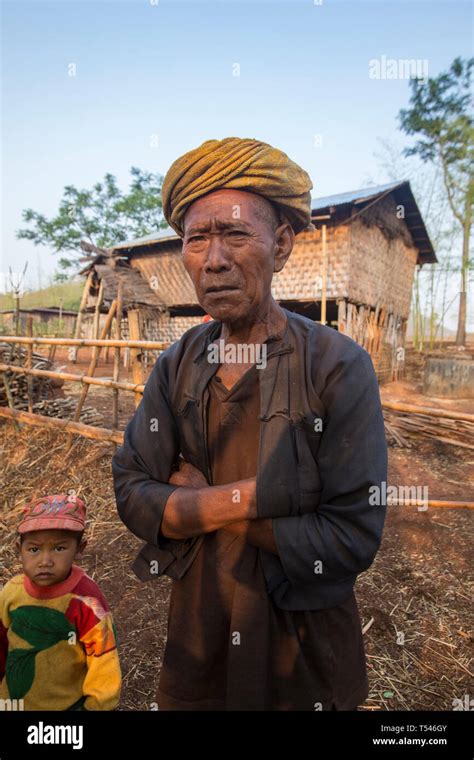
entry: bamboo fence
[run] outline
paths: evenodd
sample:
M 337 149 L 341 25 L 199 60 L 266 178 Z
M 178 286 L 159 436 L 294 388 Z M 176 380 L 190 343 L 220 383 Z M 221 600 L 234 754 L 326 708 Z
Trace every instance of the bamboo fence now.
M 0 407 L 0 417 L 11 420 L 15 424 L 22 423 L 51 429 L 68 434 L 68 447 L 74 435 L 78 435 L 95 440 L 109 442 L 120 445 L 123 441 L 123 432 L 118 430 L 118 391 L 134 393 L 136 406 L 144 392 L 142 352 L 148 350 L 164 350 L 168 347 L 167 343 L 155 341 L 127 340 L 120 339 L 121 292 L 112 304 L 100 337 L 95 339 L 43 338 L 28 336 L 2 336 L 2 342 L 27 345 L 27 366 L 19 366 L 7 363 L 0 363 L 0 370 L 5 381 L 6 372 L 23 374 L 30 378 L 35 376 L 62 380 L 68 382 L 82 383 L 83 387 L 77 406 L 73 420 L 53 418 L 38 414 L 15 409 L 10 395 L 8 407 Z M 60 371 L 35 369 L 31 367 L 33 348 L 36 344 L 55 346 L 93 347 L 93 351 L 87 374 L 78 374 Z M 79 422 L 79 416 L 90 386 L 98 386 L 112 389 L 113 395 L 112 429 L 99 427 Z M 445 419 L 474 426 L 474 414 L 464 413 L 403 403 L 385 401 L 381 403 L 385 410 L 414 416 L 423 415 L 433 418 Z M 101 348 L 114 348 L 113 378 L 94 378 Z M 119 380 L 120 364 L 120 353 L 122 349 L 131 349 L 132 375 L 138 382 L 131 383 Z M 422 502 L 424 507 L 474 508 L 474 502 L 464 501 L 427 500 Z M 419 506 L 417 501 L 409 500 L 394 500 L 391 504 L 401 506 Z M 113 316 L 117 314 L 115 339 L 108 339 L 104 336 L 110 332 Z M 32 409 L 33 404 L 31 383 L 28 383 L 28 410 Z
M 8 407 L 0 407 L 0 416 L 11 419 L 16 425 L 18 422 L 55 429 L 68 433 L 68 449 L 71 445 L 73 435 L 80 435 L 90 438 L 120 443 L 123 439 L 123 433 L 118 430 L 118 391 L 133 393 L 136 407 L 139 403 L 144 390 L 142 356 L 145 350 L 165 350 L 169 344 L 161 341 L 123 340 L 120 336 L 121 301 L 122 295 L 120 291 L 116 300 L 112 303 L 99 338 L 89 339 L 49 338 L 38 338 L 31 336 L 2 336 L 2 343 L 27 345 L 26 366 L 20 366 L 9 363 L 0 363 L 0 368 L 7 393 Z M 29 381 L 34 377 L 41 377 L 82 384 L 82 389 L 76 408 L 73 420 L 54 419 L 43 415 L 32 413 L 33 405 L 32 383 L 28 381 L 28 413 L 14 408 L 14 400 L 9 392 L 9 386 L 6 373 L 25 375 Z M 52 370 L 36 369 L 31 366 L 34 345 L 50 345 L 54 351 L 58 346 L 91 347 L 93 351 L 87 372 L 83 374 Z M 111 389 L 113 394 L 112 429 L 96 427 L 79 422 L 81 412 L 90 386 L 97 386 Z M 94 376 L 102 348 L 114 349 L 113 378 L 99 378 Z M 131 349 L 131 361 L 132 375 L 141 381 L 132 383 L 119 380 L 121 349 Z M 111 330 L 114 315 L 116 319 L 116 339 L 105 338 Z M 78 359 L 75 353 L 73 361 Z

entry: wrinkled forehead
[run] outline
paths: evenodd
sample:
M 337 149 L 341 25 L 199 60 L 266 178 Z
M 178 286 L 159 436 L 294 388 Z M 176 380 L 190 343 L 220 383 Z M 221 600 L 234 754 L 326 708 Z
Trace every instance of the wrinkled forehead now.
M 185 212 L 184 221 L 184 227 L 186 231 L 192 226 L 208 223 L 213 219 L 229 223 L 241 221 L 251 224 L 256 224 L 262 219 L 262 215 L 268 214 L 273 208 L 272 204 L 262 196 L 248 191 L 229 189 L 221 189 L 206 194 L 191 203 Z

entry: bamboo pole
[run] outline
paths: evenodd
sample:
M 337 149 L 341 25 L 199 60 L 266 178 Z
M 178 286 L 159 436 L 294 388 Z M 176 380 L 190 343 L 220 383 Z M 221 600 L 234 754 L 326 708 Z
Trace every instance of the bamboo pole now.
M 74 421 L 48 417 L 5 407 L 0 407 L 0 416 L 14 422 L 21 422 L 38 427 L 43 427 L 81 436 L 96 440 L 109 441 L 119 444 L 123 444 L 123 432 L 88 425 Z M 389 506 L 422 506 L 430 508 L 460 508 L 474 509 L 474 502 L 470 501 L 440 500 L 389 499 Z
M 327 261 L 326 224 L 322 224 L 322 257 L 323 261 L 322 284 L 321 307 L 321 324 L 326 325 L 326 304 L 327 282 L 327 267 L 328 263 Z
M 79 382 L 90 385 L 93 385 L 142 394 L 145 387 L 143 383 L 137 384 L 105 378 L 99 378 L 88 376 L 50 370 L 29 369 L 27 368 L 5 363 L 0 363 L 0 372 L 13 372 L 19 374 L 60 379 L 71 382 Z M 474 415 L 447 410 L 442 410 L 434 408 L 429 408 L 408 404 L 403 404 L 395 402 L 382 401 L 382 407 L 385 408 L 407 413 L 423 414 L 441 418 L 463 421 L 474 424 Z
M 3 372 L 3 382 L 7 399 L 8 406 L 9 410 L 13 412 L 17 410 L 14 409 L 14 404 L 8 379 L 6 374 Z M 17 430 L 20 428 L 18 424 L 15 420 L 14 425 Z M 0 407 L 0 409 L 3 408 L 5 407 Z
M 109 364 L 109 354 L 110 346 L 107 345 L 105 348 L 105 359 L 104 357 L 105 364 Z M 112 335 L 113 319 L 110 324 L 109 330 L 108 333 L 105 337 L 105 339 L 112 339 Z
M 133 348 L 145 350 L 164 350 L 168 348 L 170 343 L 166 342 L 141 340 L 89 339 L 59 338 L 31 338 L 23 336 L 18 337 L 12 336 L 0 336 L 0 342 L 11 343 L 13 344 L 18 343 L 25 344 L 32 343 L 40 345 L 74 346 L 83 347 L 104 347 Z
M 474 414 L 464 413 L 448 410 L 421 406 L 396 402 L 382 401 L 382 407 L 391 410 L 409 413 L 424 414 L 431 416 L 448 419 L 459 420 L 474 423 Z
M 90 384 L 84 384 L 77 405 L 74 416 L 74 421 L 79 422 L 81 411 L 89 390 Z M 102 340 L 107 334 L 115 312 L 117 303 L 115 299 L 111 305 L 104 325 L 100 337 Z M 93 351 L 87 374 L 90 377 L 94 375 L 101 349 L 101 346 L 95 346 Z M 70 434 L 67 444 L 67 449 L 68 451 L 72 443 L 72 437 Z
M 388 506 L 406 506 L 404 507 L 414 506 L 432 508 L 463 508 L 474 509 L 474 502 L 470 501 L 459 501 L 437 500 L 425 500 L 409 499 L 405 500 L 401 499 L 388 499 Z
M 117 303 L 115 299 L 111 305 L 104 325 L 101 332 L 100 339 L 105 338 L 109 330 L 116 308 Z M 92 355 L 87 374 L 90 378 L 94 375 L 100 355 L 101 347 L 96 345 L 93 350 Z M 78 402 L 75 413 L 74 418 L 75 421 L 79 421 L 82 408 L 85 400 L 87 396 L 90 384 L 85 384 Z
M 119 431 L 113 431 L 108 429 L 88 425 L 75 421 L 48 417 L 5 407 L 0 407 L 0 416 L 14 421 L 15 423 L 20 422 L 39 427 L 45 427 L 73 435 L 78 435 L 95 440 L 108 441 L 121 444 L 123 443 L 123 433 Z
M 337 301 L 338 313 L 338 332 L 345 333 L 346 327 L 346 303 L 345 299 L 341 299 Z
M 123 305 L 123 282 L 121 279 L 118 284 L 117 295 L 116 322 L 116 338 L 119 342 L 121 338 L 121 325 Z M 113 429 L 118 429 L 119 396 L 118 388 L 114 388 L 113 395 L 112 425 Z M 120 367 L 120 348 L 114 347 L 114 354 L 113 379 L 114 383 L 119 381 Z
M 28 409 L 29 414 L 33 412 L 33 382 L 31 373 L 28 373 L 27 378 Z M 31 371 L 32 368 L 32 363 L 33 345 L 31 342 L 27 347 L 27 361 L 26 368 Z M 33 317 L 29 316 L 27 320 L 27 332 L 29 337 L 32 337 L 33 333 Z
M 82 325 L 83 316 L 85 309 L 89 292 L 93 277 L 93 271 L 91 270 L 88 275 L 86 281 L 82 295 L 75 327 L 74 338 L 80 338 L 80 334 Z M 77 350 L 72 352 L 71 353 L 71 361 L 76 364 L 77 358 Z
M 101 280 L 100 283 L 98 296 L 95 308 L 93 326 L 93 338 L 97 339 L 100 335 L 100 310 L 103 302 L 104 286 L 103 280 Z
M 48 417 L 5 407 L 0 407 L 0 416 L 16 423 L 21 422 L 38 427 L 44 427 L 97 440 L 108 441 L 119 444 L 123 444 L 123 432 L 88 425 L 74 421 Z M 460 508 L 474 509 L 474 502 L 470 501 L 440 500 L 390 499 L 388 501 L 390 506 L 421 506 L 431 508 Z
M 141 352 L 136 349 L 131 349 L 131 360 L 133 381 L 137 384 L 143 383 L 143 365 L 141 359 Z M 130 336 L 133 339 L 139 340 L 140 336 L 140 331 L 139 314 L 137 310 L 128 311 L 128 320 Z M 135 407 L 137 407 L 141 400 L 140 394 L 135 394 Z
M 123 381 L 116 381 L 106 378 L 99 378 L 51 370 L 28 369 L 24 367 L 2 363 L 0 363 L 0 372 L 10 371 L 15 373 L 41 377 L 46 377 L 54 379 L 59 379 L 71 382 L 75 382 L 126 391 L 136 393 L 143 393 L 145 385 L 141 383 L 137 385 Z
M 52 345 L 50 349 L 48 357 L 48 361 L 51 363 L 53 363 L 55 356 L 57 346 L 56 345 Z

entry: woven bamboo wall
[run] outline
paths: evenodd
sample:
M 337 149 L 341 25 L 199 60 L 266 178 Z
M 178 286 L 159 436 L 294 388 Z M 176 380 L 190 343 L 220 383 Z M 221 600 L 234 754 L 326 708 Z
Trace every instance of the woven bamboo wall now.
M 160 314 L 157 320 L 150 314 L 144 317 L 144 332 L 147 334 L 142 337 L 148 340 L 155 340 L 164 341 L 172 343 L 178 340 L 189 329 L 195 325 L 202 323 L 203 316 L 187 316 L 171 317 L 167 314 Z
M 131 265 L 139 270 L 144 279 L 156 294 L 160 302 L 169 306 L 189 304 L 197 304 L 196 294 L 191 280 L 182 262 L 181 246 L 179 242 L 160 243 L 159 253 L 134 256 L 130 260 Z
M 396 218 L 396 208 L 392 199 L 387 198 L 379 203 L 385 204 L 384 215 L 378 209 L 378 217 L 370 219 L 370 213 L 365 211 L 363 217 L 356 219 L 348 226 L 349 244 L 351 251 L 348 296 L 351 301 L 374 306 L 383 306 L 388 312 L 407 319 L 409 314 L 412 286 L 417 257 L 417 252 L 413 245 L 405 224 Z M 379 225 L 390 225 L 384 233 Z M 373 221 L 368 227 L 366 221 Z
M 388 311 L 407 318 L 410 306 L 411 290 L 417 254 L 413 246 L 406 244 L 410 242 L 404 223 L 400 221 L 400 228 L 392 230 L 395 237 L 388 239 L 377 225 L 393 216 L 389 198 L 382 215 L 371 221 L 368 211 L 363 214 L 373 223 L 369 226 L 358 219 L 349 223 L 327 228 L 327 299 L 347 298 L 356 303 L 363 303 L 374 307 L 378 304 L 386 307 Z M 320 229 L 298 235 L 293 251 L 283 270 L 273 276 L 272 292 L 275 300 L 294 300 L 309 301 L 320 300 L 323 270 L 322 233 Z M 159 253 L 137 255 L 130 259 L 131 265 L 139 270 L 143 278 L 153 289 L 160 302 L 170 306 L 197 304 L 194 288 L 182 262 L 180 244 L 171 242 L 160 246 Z
M 322 240 L 322 233 L 319 229 L 314 231 L 302 233 L 297 237 L 294 248 L 283 270 L 273 276 L 272 293 L 276 300 L 296 300 L 309 301 L 320 300 L 321 294 L 323 267 Z M 350 261 L 349 239 L 347 228 L 342 226 L 336 228 L 332 227 L 327 227 L 326 246 L 328 263 L 327 276 L 327 298 L 337 298 L 347 296 L 349 283 Z
M 203 316 L 188 316 L 170 317 L 169 314 L 165 314 L 149 309 L 139 309 L 141 334 L 141 339 L 145 340 L 162 341 L 172 343 L 176 341 L 189 329 L 195 325 L 202 323 Z M 94 314 L 85 314 L 81 327 L 81 338 L 92 338 L 93 318 Z M 130 338 L 127 316 L 122 319 L 121 326 L 122 338 L 126 339 Z M 101 328 L 106 320 L 107 314 L 101 314 Z
M 321 298 L 321 281 L 323 264 L 321 234 L 321 229 L 298 235 L 293 251 L 282 272 L 273 275 L 272 292 L 276 300 L 317 300 Z M 139 269 L 144 279 L 155 287 L 155 291 L 160 300 L 170 306 L 198 303 L 192 283 L 183 265 L 180 248 L 174 242 L 160 245 L 159 253 L 134 256 L 131 260 L 131 265 Z M 335 298 L 347 295 L 350 267 L 348 244 L 349 240 L 347 228 L 343 226 L 336 229 L 327 228 L 327 249 L 328 255 L 327 298 Z

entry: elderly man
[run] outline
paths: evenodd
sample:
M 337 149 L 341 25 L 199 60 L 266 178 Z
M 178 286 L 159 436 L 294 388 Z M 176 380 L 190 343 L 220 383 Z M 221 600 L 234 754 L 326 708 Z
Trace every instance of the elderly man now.
M 165 218 L 183 239 L 183 263 L 195 287 L 198 301 L 213 321 L 193 327 L 159 357 L 147 382 L 143 399 L 126 430 L 124 444 L 112 459 L 118 514 L 131 531 L 146 542 L 132 567 L 139 578 L 146 581 L 166 573 L 172 580 L 167 642 L 156 699 L 160 710 L 353 710 L 367 697 L 368 687 L 360 619 L 354 592 L 356 576 L 371 565 L 380 543 L 386 509 L 370 497 L 386 479 L 387 455 L 378 386 L 369 355 L 350 338 L 279 306 L 271 295 L 272 274 L 282 270 L 292 250 L 296 233 L 310 227 L 311 179 L 284 153 L 255 139 L 210 140 L 176 160 L 165 177 L 162 194 Z

